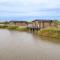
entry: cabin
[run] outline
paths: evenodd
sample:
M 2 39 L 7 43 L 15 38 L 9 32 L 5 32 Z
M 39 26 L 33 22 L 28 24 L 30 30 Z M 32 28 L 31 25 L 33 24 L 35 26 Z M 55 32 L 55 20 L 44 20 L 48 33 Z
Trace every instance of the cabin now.
M 10 21 L 10 25 L 22 26 L 27 26 L 28 23 L 25 21 Z
M 33 20 L 32 22 L 32 26 L 36 28 L 45 28 L 50 27 L 54 27 L 55 25 L 53 21 L 54 20 L 40 20 L 36 19 L 38 20 Z

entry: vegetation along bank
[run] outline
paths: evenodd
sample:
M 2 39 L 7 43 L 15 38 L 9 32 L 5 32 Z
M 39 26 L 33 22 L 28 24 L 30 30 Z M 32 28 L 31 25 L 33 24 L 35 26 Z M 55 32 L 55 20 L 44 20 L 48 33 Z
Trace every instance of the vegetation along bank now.
M 38 35 L 40 36 L 49 37 L 56 38 L 60 38 L 60 28 L 49 28 L 45 29 L 40 29 L 42 30 L 38 31 Z

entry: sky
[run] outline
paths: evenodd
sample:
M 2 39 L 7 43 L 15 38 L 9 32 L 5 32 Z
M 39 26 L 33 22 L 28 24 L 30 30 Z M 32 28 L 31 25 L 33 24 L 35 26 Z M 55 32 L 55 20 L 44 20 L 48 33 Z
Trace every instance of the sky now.
M 60 0 L 0 0 L 0 21 L 4 21 L 7 20 L 5 21 L 14 20 L 25 20 L 30 21 L 36 19 L 52 19 L 59 20 L 60 18 Z

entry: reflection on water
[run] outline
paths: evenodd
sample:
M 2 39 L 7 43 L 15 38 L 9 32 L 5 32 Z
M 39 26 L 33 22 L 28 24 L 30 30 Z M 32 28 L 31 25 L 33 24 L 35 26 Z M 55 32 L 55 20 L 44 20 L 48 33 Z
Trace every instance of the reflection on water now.
M 60 44 L 60 39 L 58 38 L 59 39 L 55 38 L 45 37 L 40 36 L 41 41 L 42 40 L 51 42 L 56 44 Z
M 33 34 L 35 37 L 40 39 L 41 40 L 46 41 L 57 44 L 60 44 L 60 39 L 59 38 L 55 38 L 47 37 L 39 36 L 37 32 L 33 32 Z M 37 37 L 37 35 L 38 35 L 38 36 Z
M 34 35 L 30 33 L 26 32 L 11 31 L 7 30 L 0 30 L 0 60 L 60 60 L 60 45 L 58 44 L 52 43 L 48 41 L 44 41 L 45 38 L 42 39 L 37 37 Z

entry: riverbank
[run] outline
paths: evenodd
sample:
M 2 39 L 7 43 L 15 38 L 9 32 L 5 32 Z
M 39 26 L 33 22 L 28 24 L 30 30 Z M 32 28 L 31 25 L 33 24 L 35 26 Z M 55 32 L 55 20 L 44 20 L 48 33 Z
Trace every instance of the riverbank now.
M 37 34 L 36 35 L 40 36 L 41 38 L 41 36 L 45 37 L 54 38 L 59 38 L 60 40 L 60 28 L 44 28 L 46 29 L 42 29 L 38 31 L 32 31 Z M 29 29 L 27 27 L 17 26 L 0 26 L 0 28 L 5 29 L 11 30 L 24 31 L 28 31 Z
M 43 29 L 39 31 L 38 32 L 39 37 L 40 36 L 47 37 L 56 38 L 60 39 L 60 28 L 46 28 L 48 29 Z
M 28 31 L 27 27 L 15 26 L 0 26 L 1 29 L 5 29 L 12 30 L 23 31 Z

